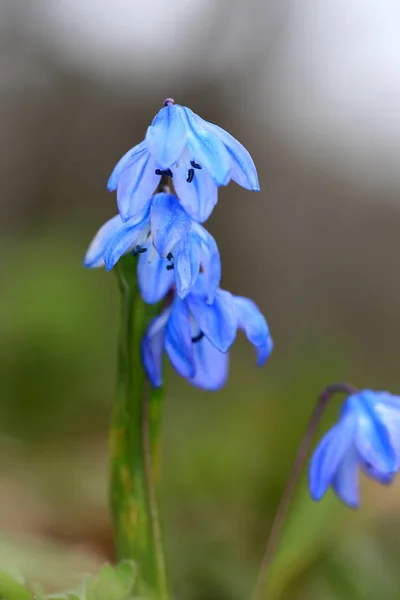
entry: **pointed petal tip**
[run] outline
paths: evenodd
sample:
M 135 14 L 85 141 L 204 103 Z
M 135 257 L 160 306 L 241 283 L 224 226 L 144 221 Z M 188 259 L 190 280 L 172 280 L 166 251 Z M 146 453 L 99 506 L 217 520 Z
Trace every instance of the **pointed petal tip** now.
M 121 220 L 124 223 L 126 223 L 131 217 L 130 213 L 127 211 L 121 211 L 121 209 L 120 208 L 119 212 Z
M 355 498 L 352 499 L 348 497 L 345 497 L 341 495 L 334 489 L 333 491 L 335 495 L 346 507 L 351 509 L 355 511 L 356 510 L 360 508 L 360 502 L 359 498 L 355 499 Z
M 190 287 L 186 286 L 176 286 L 176 292 L 178 296 L 181 300 L 185 299 L 188 295 L 190 291 Z
M 319 502 L 325 494 L 326 490 L 321 488 L 320 486 L 316 486 L 310 483 L 309 486 L 309 490 L 311 499 L 315 502 Z
M 148 379 L 153 387 L 155 388 L 159 388 L 162 387 L 163 383 L 162 378 L 157 377 L 148 377 Z
M 274 342 L 273 344 L 272 338 L 269 338 L 265 345 L 262 346 L 257 348 L 257 365 L 258 367 L 262 367 L 266 362 L 270 356 L 274 347 Z
M 107 250 L 105 251 L 103 259 L 104 260 L 105 268 L 107 272 L 112 270 L 115 265 L 118 261 L 122 254 L 117 256 L 116 257 L 115 248 L 111 248 L 113 249 Z
M 225 386 L 227 380 L 223 381 L 222 381 L 217 384 L 202 384 L 196 383 L 192 380 L 189 380 L 189 384 L 190 383 L 195 387 L 200 389 L 206 392 L 216 392 L 220 390 Z
M 227 186 L 229 183 L 231 179 L 231 175 L 230 171 L 222 178 L 214 178 L 215 183 L 220 187 L 223 186 Z
M 114 177 L 110 176 L 110 177 L 107 182 L 106 186 L 108 191 L 110 192 L 114 192 L 117 188 L 117 184 Z
M 82 266 L 87 269 L 99 268 L 104 267 L 104 262 L 102 258 L 95 260 L 92 258 L 88 258 L 86 255 L 84 259 L 82 262 Z

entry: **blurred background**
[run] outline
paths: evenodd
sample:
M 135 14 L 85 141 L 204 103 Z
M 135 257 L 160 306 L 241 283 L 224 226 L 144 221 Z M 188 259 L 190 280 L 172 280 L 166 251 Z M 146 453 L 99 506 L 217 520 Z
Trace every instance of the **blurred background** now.
M 233 348 L 231 378 L 220 393 L 201 393 L 170 372 L 164 418 L 163 519 L 173 593 L 180 600 L 238 600 L 249 596 L 285 479 L 319 389 L 337 380 L 347 380 L 357 386 L 400 391 L 398 339 L 400 334 L 400 233 L 400 4 L 395 0 L 337 0 L 333 3 L 311 0 L 170 0 L 1 0 L 0 9 L 1 204 L 2 290 L 0 301 L 0 565 L 18 568 L 48 591 L 71 587 L 114 555 L 107 506 L 107 433 L 114 393 L 118 296 L 113 273 L 85 271 L 81 263 L 90 239 L 102 222 L 116 213 L 115 197 L 106 191 L 106 181 L 119 156 L 144 138 L 145 130 L 167 95 L 229 131 L 250 150 L 258 168 L 261 190 L 257 195 L 233 185 L 220 190 L 220 201 L 207 225 L 218 241 L 223 259 L 223 287 L 254 299 L 266 314 L 275 342 L 274 354 L 263 370 L 257 370 L 252 350 L 241 338 Z M 318 506 L 311 502 L 304 482 L 300 486 L 273 573 L 274 596 L 284 600 L 399 599 L 400 483 L 387 490 L 363 481 L 363 507 L 356 513 L 344 508 L 330 493 Z M 337 404 L 329 408 L 320 433 L 337 417 Z

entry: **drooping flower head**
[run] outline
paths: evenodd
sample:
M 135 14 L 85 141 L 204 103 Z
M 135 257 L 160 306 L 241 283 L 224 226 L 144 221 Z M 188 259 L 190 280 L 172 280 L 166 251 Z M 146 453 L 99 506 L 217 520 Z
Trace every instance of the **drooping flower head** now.
M 125 154 L 114 168 L 108 183 L 109 191 L 117 190 L 118 214 L 100 228 L 89 247 L 84 262 L 86 267 L 104 266 L 111 270 L 124 254 L 130 253 L 138 257 L 137 274 L 141 295 L 146 303 L 156 303 L 166 297 L 161 314 L 150 324 L 142 343 L 143 365 L 152 384 L 160 387 L 162 379 L 162 354 L 165 349 L 176 370 L 194 385 L 207 389 L 217 389 L 225 383 L 228 372 L 228 351 L 236 336 L 237 328 L 242 329 L 256 348 L 260 365 L 266 360 L 273 347 L 266 321 L 255 304 L 247 298 L 236 297 L 220 289 L 221 265 L 218 248 L 214 239 L 201 225 L 209 216 L 217 201 L 218 186 L 225 185 L 232 179 L 245 188 L 259 190 L 257 174 L 252 158 L 244 147 L 224 130 L 202 119 L 186 107 L 176 105 L 168 98 L 148 129 L 144 140 Z M 171 181 L 177 194 L 170 194 Z
M 226 381 L 228 373 L 228 350 L 235 340 L 238 328 L 244 331 L 248 339 L 256 347 L 258 364 L 262 365 L 270 355 L 273 345 L 266 321 L 256 305 L 247 298 L 235 296 L 226 291 L 218 289 L 212 306 L 207 302 L 207 285 L 204 277 L 201 273 L 190 293 L 182 300 L 176 296 L 171 305 L 150 323 L 142 344 L 143 365 L 153 386 L 158 387 L 162 385 L 162 357 L 164 349 L 177 372 L 195 386 L 205 389 L 215 390 L 223 386 Z
M 387 392 L 376 392 L 369 390 L 362 390 L 348 396 L 343 405 L 339 421 L 323 438 L 313 454 L 309 469 L 309 483 L 311 496 L 316 501 L 320 500 L 330 486 L 341 500 L 350 507 L 355 508 L 359 506 L 359 470 L 363 471 L 367 476 L 383 484 L 390 484 L 400 465 L 400 398 Z
M 144 140 L 126 153 L 117 164 L 108 180 L 108 189 L 112 191 L 117 190 L 117 201 L 120 214 L 124 221 L 136 216 L 153 195 L 162 175 L 171 177 L 177 194 L 183 206 L 192 218 L 201 223 L 208 218 L 217 201 L 217 188 L 228 183 L 232 179 L 244 188 L 259 191 L 259 186 L 255 165 L 248 151 L 233 137 L 221 128 L 202 119 L 188 108 L 173 103 L 172 99 L 167 99 L 149 127 Z
M 140 220 L 133 218 L 125 222 L 117 215 L 105 223 L 99 230 L 90 245 L 84 260 L 85 267 L 91 268 L 105 265 L 107 270 L 112 269 L 121 256 L 129 252 L 139 256 L 138 263 L 138 282 L 144 300 L 150 304 L 160 301 L 174 283 L 179 297 L 184 298 L 190 291 L 195 283 L 201 268 L 207 289 L 207 301 L 212 302 L 220 281 L 221 273 L 221 266 L 218 248 L 214 239 L 201 225 L 191 219 L 174 195 L 167 193 L 159 193 L 153 197 L 142 214 Z

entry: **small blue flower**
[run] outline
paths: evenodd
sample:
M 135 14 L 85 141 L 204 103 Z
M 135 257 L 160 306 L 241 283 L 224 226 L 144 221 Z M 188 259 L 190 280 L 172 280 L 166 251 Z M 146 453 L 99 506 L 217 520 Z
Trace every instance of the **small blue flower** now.
M 162 385 L 162 357 L 164 349 L 177 372 L 195 386 L 205 389 L 216 390 L 225 384 L 228 374 L 228 351 L 235 339 L 238 327 L 243 330 L 249 340 L 256 348 L 259 367 L 263 364 L 271 353 L 273 346 L 267 323 L 256 305 L 249 299 L 242 297 L 236 297 L 226 291 L 218 289 L 212 305 L 207 302 L 207 285 L 204 277 L 200 274 L 190 294 L 183 300 L 175 297 L 172 304 L 150 323 L 142 343 L 142 356 L 144 367 L 153 386 L 158 387 Z
M 209 216 L 217 201 L 217 187 L 228 183 L 231 178 L 246 189 L 260 191 L 255 165 L 248 151 L 234 138 L 221 128 L 202 119 L 186 107 L 169 103 L 158 112 L 147 132 L 145 140 L 127 152 L 119 161 L 113 171 L 108 182 L 108 188 L 111 192 L 117 189 L 117 202 L 122 219 L 126 220 L 137 215 L 149 201 L 163 174 L 172 177 L 175 189 L 184 207 L 193 219 L 203 223 Z
M 112 269 L 121 256 L 129 252 L 139 255 L 138 264 L 138 282 L 144 300 L 148 303 L 156 303 L 162 299 L 174 283 L 179 297 L 183 298 L 188 294 L 195 283 L 201 268 L 207 287 L 207 301 L 212 303 L 221 278 L 221 266 L 218 248 L 214 238 L 199 224 L 191 219 L 173 194 L 159 193 L 153 197 L 150 204 L 142 211 L 140 220 L 133 218 L 124 223 L 118 214 L 101 227 L 90 245 L 83 264 L 88 268 L 106 266 L 107 270 Z
M 317 501 L 321 499 L 330 485 L 341 500 L 350 507 L 355 508 L 359 507 L 359 469 L 363 471 L 370 477 L 385 485 L 391 482 L 400 465 L 400 397 L 394 396 L 386 392 L 375 392 L 368 389 L 349 395 L 344 404 L 339 421 L 322 439 L 313 455 L 309 470 L 309 485 L 312 498 Z

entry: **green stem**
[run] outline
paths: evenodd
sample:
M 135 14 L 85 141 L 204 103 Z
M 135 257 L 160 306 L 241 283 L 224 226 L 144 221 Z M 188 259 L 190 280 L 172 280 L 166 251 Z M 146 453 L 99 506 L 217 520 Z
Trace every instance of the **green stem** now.
M 159 445 L 162 398 L 162 391 L 153 389 L 146 378 L 141 362 L 141 341 L 146 328 L 151 319 L 159 313 L 160 307 L 147 305 L 143 302 L 137 285 L 136 272 L 137 260 L 129 254 L 120 260 L 116 268 L 122 300 L 118 355 L 118 380 L 116 400 L 110 434 L 111 476 L 111 508 L 117 558 L 134 560 L 138 568 L 138 593 L 145 594 L 151 592 L 156 595 L 157 600 L 167 600 L 168 596 L 165 568 L 157 506 L 157 498 L 154 474 L 154 451 Z

